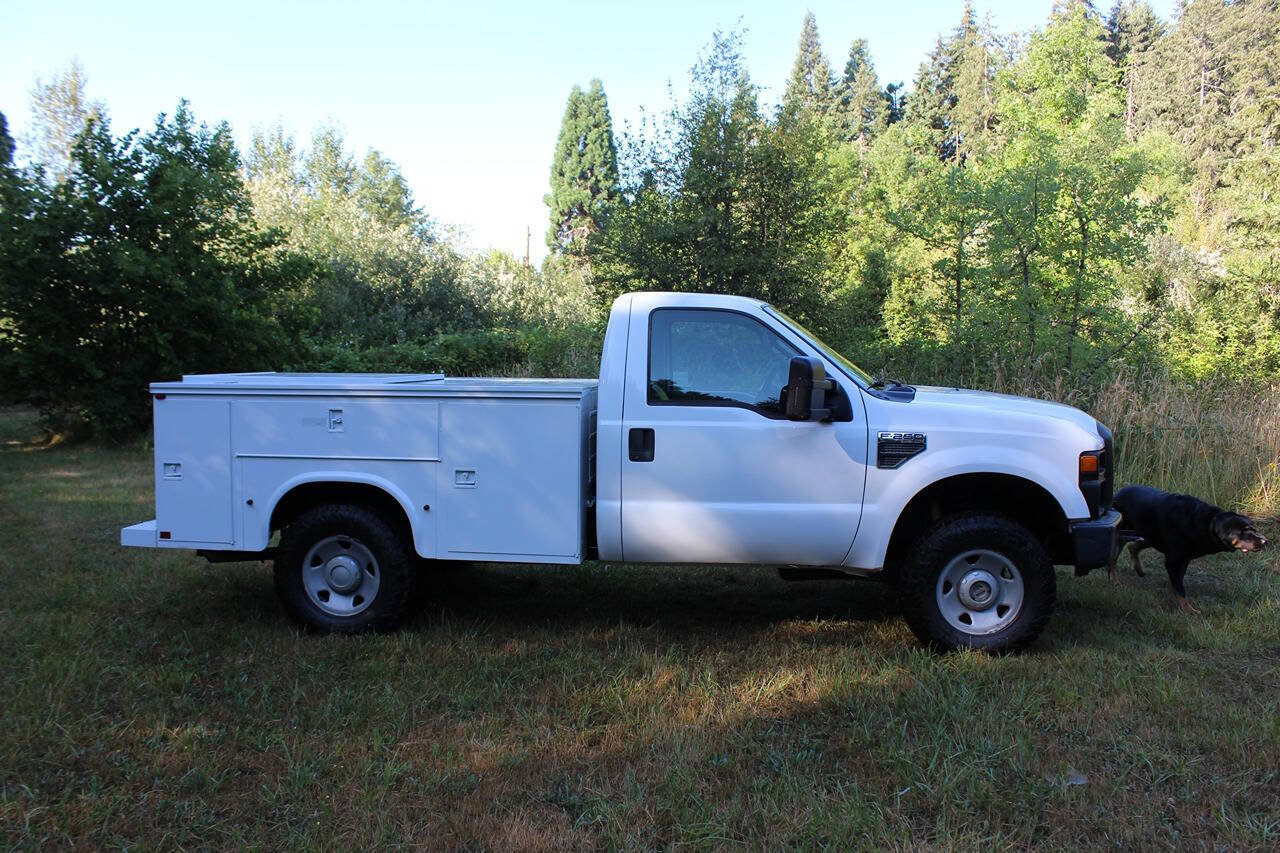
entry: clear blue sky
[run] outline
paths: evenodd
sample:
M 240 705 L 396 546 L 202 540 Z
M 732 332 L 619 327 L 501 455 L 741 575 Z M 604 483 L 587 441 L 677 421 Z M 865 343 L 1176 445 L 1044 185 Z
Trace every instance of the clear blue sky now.
M 963 0 L 806 2 L 653 0 L 636 4 L 474 0 L 470 2 L 252 2 L 190 3 L 6 0 L 0 28 L 0 107 L 19 137 L 28 120 L 30 84 L 77 57 L 89 74 L 89 95 L 106 103 L 116 133 L 151 124 L 156 114 L 187 98 L 201 121 L 230 121 L 242 146 L 253 129 L 279 120 L 302 140 L 319 122 L 337 122 L 358 154 L 373 146 L 401 165 L 419 203 L 440 223 L 462 226 L 475 247 L 493 246 L 523 255 L 525 227 L 532 227 L 535 260 L 542 256 L 549 164 L 568 90 L 597 76 L 604 82 L 617 131 L 647 108 L 651 113 L 666 106 L 668 80 L 683 94 L 689 69 L 715 29 L 745 28 L 747 65 L 767 100 L 777 100 L 788 74 L 805 9 L 813 9 L 831 66 L 840 69 L 854 37 L 867 37 L 882 82 L 910 80 L 938 35 L 957 25 Z M 979 16 L 989 13 L 1000 32 L 1025 31 L 1044 25 L 1053 0 L 976 0 Z M 1155 0 L 1156 11 L 1170 17 L 1177 0 Z

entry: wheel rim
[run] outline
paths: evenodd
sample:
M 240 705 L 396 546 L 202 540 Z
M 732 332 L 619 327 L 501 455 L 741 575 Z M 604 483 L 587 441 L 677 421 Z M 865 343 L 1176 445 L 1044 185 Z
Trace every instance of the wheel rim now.
M 967 634 L 980 635 L 998 632 L 1013 623 L 1019 615 L 1025 595 L 1023 580 L 1016 566 L 1004 556 L 994 551 L 978 549 L 964 552 L 952 559 L 940 573 L 936 587 L 936 601 L 942 616 L 954 628 Z
M 304 588 L 312 602 L 324 612 L 337 616 L 353 616 L 367 609 L 376 597 L 380 584 L 380 568 L 376 558 L 368 547 L 353 537 L 338 535 L 319 540 L 306 554 L 301 569 Z

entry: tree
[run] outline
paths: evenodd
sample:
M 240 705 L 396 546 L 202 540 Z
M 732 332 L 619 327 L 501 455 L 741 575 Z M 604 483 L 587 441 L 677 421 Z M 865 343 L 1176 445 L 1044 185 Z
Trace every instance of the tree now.
M 0 169 L 7 168 L 12 164 L 14 152 L 16 147 L 13 139 L 9 132 L 7 120 L 2 112 L 0 114 Z
M 934 47 L 920 65 L 906 109 L 905 121 L 913 127 L 918 128 L 941 159 L 952 159 L 954 155 L 952 141 L 950 113 L 955 104 L 954 81 L 954 68 L 950 60 L 949 45 L 939 35 Z
M 853 42 L 837 91 L 835 110 L 842 137 L 857 144 L 860 150 L 864 150 L 888 126 L 891 115 L 890 97 L 880 86 L 871 57 L 867 40 L 859 38 Z
M 1123 3 L 1117 0 L 1106 19 L 1107 45 L 1107 54 L 1119 71 L 1126 98 L 1125 119 L 1127 138 L 1133 140 L 1136 134 L 1135 122 L 1138 61 L 1165 33 L 1165 26 L 1148 3 L 1138 0 L 1129 0 Z
M 694 66 L 688 99 L 674 106 L 650 136 L 631 142 L 624 150 L 625 174 L 631 175 L 604 243 L 601 295 L 607 300 L 620 291 L 641 288 L 750 295 L 769 300 L 804 317 L 816 316 L 825 290 L 815 278 L 824 267 L 825 237 L 830 231 L 829 202 L 839 191 L 830 185 L 826 151 L 832 143 L 821 118 L 806 111 L 781 115 L 772 123 L 761 116 L 756 91 L 741 61 L 739 34 L 716 34 L 712 46 Z
M 988 234 L 992 227 L 980 176 L 972 165 L 939 160 L 930 146 L 896 132 L 878 148 L 877 177 L 886 219 L 898 232 L 919 243 L 933 285 L 927 290 L 917 287 L 910 295 L 900 286 L 895 295 L 911 312 L 932 314 L 934 329 L 923 333 L 944 340 L 950 352 L 951 380 L 959 383 L 963 350 L 980 342 L 975 332 L 975 318 L 981 316 L 983 294 L 979 291 L 983 261 L 979 234 Z M 902 318 L 907 322 L 889 331 L 901 341 L 922 333 L 918 318 Z M 926 129 L 917 127 L 905 132 L 918 137 L 926 137 Z
M 72 166 L 65 181 L 51 187 L 37 181 L 27 183 L 30 195 L 24 214 L 26 241 L 0 292 L 0 314 L 11 322 L 12 367 L 28 401 L 36 403 L 50 425 L 86 422 L 105 434 L 118 435 L 144 424 L 150 416 L 147 382 L 188 372 L 271 368 L 293 354 L 298 344 L 286 296 L 304 284 L 313 271 L 306 261 L 279 249 L 278 236 L 255 227 L 229 128 L 198 125 L 184 102 L 172 117 L 160 116 L 151 132 L 114 139 L 105 120 L 91 120 L 72 150 Z
M 78 136 L 83 132 L 90 121 L 102 117 L 106 110 L 100 102 L 89 100 L 86 95 L 87 75 L 78 61 L 74 61 L 47 81 L 37 78 L 30 92 L 31 104 L 31 126 L 27 135 L 33 160 L 43 166 L 47 176 L 56 182 L 66 178 L 72 165 L 72 150 Z
M 373 149 L 359 159 L 349 152 L 340 130 L 326 125 L 315 130 L 307 150 L 300 150 L 291 136 L 278 127 L 254 134 L 247 165 L 248 188 L 257 221 L 285 232 L 289 246 L 320 264 L 328 273 L 314 280 L 299 301 L 309 318 L 308 332 L 316 341 L 359 348 L 417 341 L 435 334 L 472 325 L 479 320 L 479 297 L 461 285 L 465 260 L 433 231 L 428 216 L 419 208 L 395 164 Z
M 994 38 L 989 20 L 982 25 L 978 25 L 971 5 L 967 1 L 961 23 L 951 41 L 952 62 L 954 67 L 954 103 L 949 117 L 954 159 L 961 160 L 982 150 L 996 123 L 995 84 L 999 66 L 993 51 Z
M 591 237 L 606 227 L 611 205 L 617 200 L 618 173 L 617 154 L 607 100 L 601 81 L 596 78 L 585 92 L 577 85 L 571 90 L 551 166 L 551 191 L 543 200 L 551 209 L 551 221 L 546 240 L 552 251 L 579 255 L 584 252 Z
M 811 11 L 807 11 L 803 19 L 802 30 L 797 47 L 796 55 L 783 99 L 783 109 L 790 114 L 806 111 L 823 113 L 833 105 L 832 76 L 829 64 L 822 50 L 815 18 Z

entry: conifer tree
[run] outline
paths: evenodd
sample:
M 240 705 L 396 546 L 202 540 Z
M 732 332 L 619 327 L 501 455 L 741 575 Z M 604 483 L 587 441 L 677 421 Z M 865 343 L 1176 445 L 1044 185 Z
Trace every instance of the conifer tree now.
M 1165 26 L 1148 3 L 1137 0 L 1129 0 L 1123 3 L 1118 0 L 1110 11 L 1106 24 L 1108 45 L 1107 53 L 1121 73 L 1121 82 L 1126 98 L 1125 120 L 1127 137 L 1131 140 L 1136 136 L 1135 124 L 1137 81 L 1138 74 L 1137 61 L 1165 32 Z
M 814 14 L 810 11 L 805 14 L 795 59 L 783 99 L 784 110 L 794 115 L 802 111 L 825 112 L 833 105 L 831 70 L 829 64 L 822 50 Z
M 7 120 L 3 113 L 0 113 L 0 167 L 7 167 L 12 161 L 13 155 L 15 148 L 14 140 L 9 133 L 8 128 Z
M 966 2 L 961 23 L 955 32 L 951 45 L 951 60 L 954 66 L 955 98 L 951 113 L 950 130 L 954 148 L 953 157 L 958 161 L 982 148 L 985 139 L 996 123 L 994 85 L 998 66 L 992 48 L 994 39 L 989 19 L 981 27 L 977 22 L 971 3 Z
M 569 96 L 551 168 L 551 191 L 543 200 L 550 208 L 550 225 L 546 238 L 547 244 L 553 251 L 574 254 L 584 253 L 589 237 L 605 228 L 611 206 L 618 197 L 617 153 L 606 95 L 601 82 L 596 78 L 585 92 L 575 84 Z
M 880 87 L 866 39 L 859 38 L 852 43 L 838 91 L 839 97 L 835 107 L 843 137 L 858 144 L 859 148 L 863 149 L 888 126 L 890 119 L 890 102 L 888 94 Z

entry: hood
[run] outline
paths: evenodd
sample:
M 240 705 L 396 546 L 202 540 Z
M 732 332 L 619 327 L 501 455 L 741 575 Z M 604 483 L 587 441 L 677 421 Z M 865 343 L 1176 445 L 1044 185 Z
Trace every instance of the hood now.
M 1013 395 L 948 387 L 928 386 L 916 386 L 915 403 L 939 410 L 953 408 L 971 413 L 977 410 L 999 416 L 1045 418 L 1066 422 L 1092 433 L 1097 432 L 1097 422 L 1093 417 L 1078 409 L 1064 404 Z

